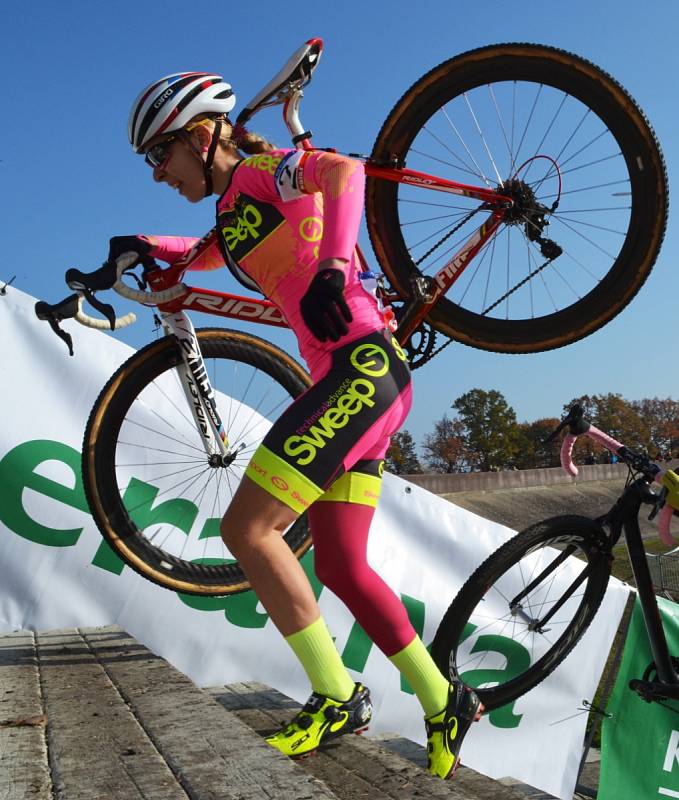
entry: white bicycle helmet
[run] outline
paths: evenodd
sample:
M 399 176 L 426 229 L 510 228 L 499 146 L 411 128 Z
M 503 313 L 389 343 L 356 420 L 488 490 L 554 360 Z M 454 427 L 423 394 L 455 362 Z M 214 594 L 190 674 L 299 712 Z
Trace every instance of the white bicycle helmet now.
M 129 119 L 128 130 L 130 142 L 136 154 L 142 152 L 149 140 L 158 135 L 181 129 L 193 118 L 201 114 L 228 114 L 235 106 L 236 98 L 230 85 L 219 75 L 199 72 L 182 72 L 165 76 L 146 87 L 138 96 L 132 106 Z

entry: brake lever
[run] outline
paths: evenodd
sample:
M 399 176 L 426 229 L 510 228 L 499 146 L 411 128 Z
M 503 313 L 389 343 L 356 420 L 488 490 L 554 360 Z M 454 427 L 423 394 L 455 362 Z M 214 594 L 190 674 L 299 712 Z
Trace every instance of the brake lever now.
M 563 429 L 568 426 L 573 434 L 578 435 L 585 433 L 589 430 L 590 424 L 584 418 L 584 410 L 581 405 L 575 404 L 570 408 L 568 413 L 559 425 L 547 438 L 541 442 L 546 445 L 556 439 Z
M 94 297 L 94 291 L 110 289 L 114 284 L 117 278 L 116 271 L 117 266 L 115 261 L 106 261 L 99 269 L 91 273 L 84 273 L 76 269 L 68 269 L 65 275 L 65 279 L 70 288 L 74 289 L 82 294 L 90 305 L 108 320 L 111 330 L 115 330 L 116 317 L 114 308 L 109 304 L 103 303 Z
M 80 290 L 90 305 L 98 311 L 108 320 L 111 330 L 115 330 L 116 318 L 114 307 L 109 304 L 103 303 L 95 298 L 93 292 L 86 287 L 84 287 Z
M 44 301 L 38 301 L 35 305 L 35 312 L 37 317 L 41 320 L 47 321 L 55 334 L 65 342 L 68 348 L 70 356 L 74 356 L 73 342 L 70 334 L 62 329 L 59 324 L 63 319 L 74 318 L 78 308 L 78 294 L 73 294 L 67 298 L 58 305 L 58 309 L 48 304 Z

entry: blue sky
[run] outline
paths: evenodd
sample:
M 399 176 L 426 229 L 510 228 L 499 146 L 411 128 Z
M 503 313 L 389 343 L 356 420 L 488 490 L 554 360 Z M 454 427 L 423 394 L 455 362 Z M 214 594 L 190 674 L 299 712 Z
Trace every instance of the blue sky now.
M 314 36 L 323 37 L 326 51 L 303 102 L 302 119 L 314 132 L 314 143 L 350 152 L 369 152 L 381 123 L 403 92 L 428 69 L 466 49 L 504 41 L 531 41 L 559 46 L 587 57 L 615 76 L 645 110 L 663 146 L 671 188 L 679 163 L 676 48 L 679 6 L 670 0 L 641 5 L 625 0 L 617 2 L 473 3 L 431 1 L 288 5 L 263 0 L 250 6 L 216 3 L 146 3 L 64 0 L 60 2 L 3 0 L 0 58 L 4 76 L 0 164 L 3 242 L 0 279 L 16 276 L 15 286 L 42 299 L 57 300 L 66 294 L 62 273 L 70 266 L 93 270 L 105 258 L 110 235 L 133 233 L 202 234 L 213 224 L 212 200 L 193 207 L 166 187 L 155 185 L 141 159 L 132 155 L 125 132 L 131 102 L 144 85 L 161 75 L 180 70 L 208 70 L 223 74 L 236 90 L 239 107 L 259 90 L 303 41 Z M 564 403 L 579 393 L 619 392 L 629 399 L 657 396 L 679 398 L 679 372 L 676 366 L 676 311 L 679 297 L 678 232 L 671 209 L 668 230 L 661 255 L 648 281 L 628 308 L 604 329 L 574 345 L 547 353 L 525 356 L 494 355 L 455 344 L 415 374 L 415 405 L 406 426 L 419 441 L 449 409 L 454 399 L 471 388 L 500 389 L 522 421 L 559 414 Z M 280 144 L 288 144 L 278 109 L 264 111 L 251 126 Z M 139 323 L 117 336 L 137 347 L 152 338 L 150 314 L 141 313 Z M 242 293 L 226 271 L 192 283 Z M 261 328 L 257 332 L 296 352 L 291 333 Z M 196 314 L 195 324 L 211 324 L 210 318 Z

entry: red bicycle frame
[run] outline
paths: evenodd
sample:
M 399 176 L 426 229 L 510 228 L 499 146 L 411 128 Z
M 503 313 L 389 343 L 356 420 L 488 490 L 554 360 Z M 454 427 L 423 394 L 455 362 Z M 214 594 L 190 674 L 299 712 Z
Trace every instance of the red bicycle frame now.
M 374 165 L 368 160 L 365 166 L 366 175 L 380 179 L 422 187 L 427 189 L 475 198 L 488 205 L 489 216 L 433 278 L 433 291 L 424 297 L 404 297 L 397 292 L 386 297 L 387 303 L 402 299 L 406 304 L 406 311 L 396 335 L 401 344 L 405 344 L 439 299 L 459 278 L 470 262 L 491 238 L 502 222 L 507 209 L 512 205 L 511 199 L 490 189 L 463 184 L 404 168 Z M 285 320 L 274 304 L 266 300 L 220 292 L 184 285 L 186 293 L 175 300 L 157 306 L 163 312 L 175 312 L 182 309 L 202 312 L 224 317 L 241 319 L 281 327 L 287 327 Z M 191 269 L 191 262 L 151 272 L 147 277 L 153 291 L 163 291 L 180 284 L 185 272 Z M 368 269 L 366 261 L 359 248 L 359 255 L 364 268 Z M 303 140 L 304 149 L 312 149 L 308 140 Z

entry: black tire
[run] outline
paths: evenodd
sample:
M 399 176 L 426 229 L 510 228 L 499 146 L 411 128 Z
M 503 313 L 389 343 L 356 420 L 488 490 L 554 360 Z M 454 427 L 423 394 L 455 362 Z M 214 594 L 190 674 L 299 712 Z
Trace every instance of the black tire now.
M 546 260 L 535 241 L 529 241 L 527 217 L 511 220 L 508 214 L 497 232 L 434 307 L 427 319 L 436 329 L 461 342 L 480 349 L 508 353 L 532 352 L 560 347 L 591 334 L 616 316 L 638 292 L 655 262 L 664 237 L 668 206 L 667 182 L 663 158 L 655 135 L 636 103 L 615 80 L 590 62 L 557 48 L 527 44 L 503 44 L 472 50 L 441 64 L 420 79 L 399 100 L 382 127 L 372 151 L 373 161 L 405 164 L 409 168 L 479 187 L 486 162 L 491 189 L 515 176 L 525 181 L 545 208 L 559 195 L 559 207 L 544 216 L 550 224 L 541 234 L 559 243 L 565 252 L 532 279 L 519 283 Z M 434 275 L 488 216 L 487 209 L 471 218 L 454 237 L 443 242 L 446 234 L 470 211 L 481 208 L 479 201 L 440 192 L 421 192 L 423 187 L 372 178 L 367 181 L 366 214 L 372 245 L 382 269 L 402 296 L 410 296 L 412 277 L 422 274 Z M 522 112 L 523 137 L 502 118 Z M 558 161 L 564 180 L 563 193 L 558 175 L 545 156 Z M 494 308 L 492 304 L 518 284 L 519 288 Z M 475 123 L 484 124 L 485 144 L 476 133 Z M 525 89 L 526 105 L 522 108 L 514 101 Z M 496 245 L 499 259 L 507 260 L 495 271 Z M 425 252 L 438 241 L 441 246 L 428 256 Z M 434 212 L 417 210 L 423 206 L 435 206 Z M 525 170 L 517 169 L 526 156 Z
M 269 343 L 250 334 L 222 329 L 204 329 L 195 331 L 214 390 L 228 390 L 216 399 L 231 446 L 247 445 L 229 467 L 210 468 L 192 417 L 182 406 L 185 401 L 180 389 L 178 402 L 172 390 L 180 388 L 175 369 L 181 359 L 177 340 L 171 336 L 158 340 L 136 353 L 116 371 L 101 393 L 90 414 L 83 443 L 83 479 L 88 503 L 100 532 L 118 556 L 139 574 L 162 587 L 192 595 L 230 595 L 250 589 L 239 563 L 230 557 L 219 537 L 218 525 L 224 509 L 223 498 L 236 489 L 246 465 L 268 426 L 292 400 L 312 383 L 307 373 L 290 356 Z M 285 532 L 285 540 L 299 559 L 312 544 L 305 514 Z M 191 537 L 202 521 L 198 548 Z M 152 444 L 142 441 L 150 430 Z M 142 481 L 130 470 L 143 471 Z M 246 396 L 235 397 L 241 387 Z M 263 399 L 254 396 L 261 389 Z M 144 535 L 153 526 L 154 532 Z
M 442 673 L 447 676 L 459 676 L 475 688 L 486 708 L 490 710 L 511 702 L 543 681 L 570 653 L 595 616 L 606 590 L 612 557 L 606 536 L 599 524 L 587 518 L 567 515 L 553 518 L 529 527 L 507 542 L 487 559 L 465 583 L 441 621 L 432 644 L 432 655 Z M 510 583 L 497 584 L 513 568 L 515 581 L 525 584 L 534 580 L 540 552 L 545 547 L 564 549 L 570 544 L 587 562 L 589 572 L 584 579 L 584 589 L 580 596 L 576 591 L 570 601 L 559 610 L 544 632 L 530 630 L 528 619 L 535 606 L 525 599 L 526 613 L 510 613 L 509 601 L 517 598 L 516 583 L 507 591 Z M 538 617 L 543 616 L 545 605 L 555 603 L 565 589 L 555 589 L 555 598 L 548 602 L 546 592 L 555 587 L 553 574 L 532 593 L 533 603 L 540 603 Z M 515 656 L 514 667 L 508 659 L 504 669 L 493 669 L 493 655 L 506 650 Z M 558 565 L 556 569 L 568 570 L 571 576 L 578 574 L 579 566 L 571 561 L 568 567 Z M 472 666 L 467 651 L 473 640 L 471 655 L 484 653 Z M 532 553 L 538 553 L 532 563 L 521 560 Z M 479 668 L 490 652 L 484 671 Z M 560 618 L 563 614 L 571 619 L 567 622 Z M 496 680 L 504 674 L 508 680 Z M 483 602 L 482 613 L 476 609 Z M 551 559 L 553 555 L 550 550 L 546 555 Z M 504 639 L 513 641 L 509 647 Z M 483 616 L 483 628 L 478 624 Z M 525 652 L 517 652 L 519 645 Z M 553 630 L 557 635 L 547 636 Z

